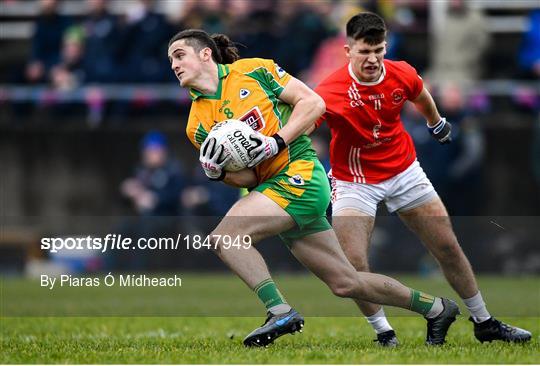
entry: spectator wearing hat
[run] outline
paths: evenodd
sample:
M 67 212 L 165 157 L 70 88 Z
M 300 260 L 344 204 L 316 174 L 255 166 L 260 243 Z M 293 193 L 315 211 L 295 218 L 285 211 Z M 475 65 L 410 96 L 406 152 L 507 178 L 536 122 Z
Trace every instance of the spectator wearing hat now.
M 180 203 L 180 195 L 185 185 L 185 179 L 183 175 L 183 170 L 179 162 L 169 157 L 167 142 L 165 137 L 161 132 L 153 131 L 145 135 L 141 143 L 141 164 L 136 168 L 134 176 L 127 179 L 121 184 L 121 191 L 123 195 L 129 199 L 138 213 L 144 216 L 175 216 L 181 213 L 182 209 Z

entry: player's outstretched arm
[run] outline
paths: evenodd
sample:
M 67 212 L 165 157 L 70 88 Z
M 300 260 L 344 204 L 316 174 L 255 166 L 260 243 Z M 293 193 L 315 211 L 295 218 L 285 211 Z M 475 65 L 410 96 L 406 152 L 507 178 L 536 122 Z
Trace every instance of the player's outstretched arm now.
M 253 170 L 249 169 L 243 169 L 236 172 L 227 172 L 223 180 L 223 182 L 231 186 L 239 188 L 251 188 L 257 186 L 257 179 L 255 174 Z
M 430 133 L 439 143 L 444 144 L 450 143 L 452 141 L 451 134 L 451 124 L 441 117 L 438 111 L 435 103 L 430 93 L 424 88 L 417 98 L 412 101 L 421 114 L 427 119 L 427 126 Z

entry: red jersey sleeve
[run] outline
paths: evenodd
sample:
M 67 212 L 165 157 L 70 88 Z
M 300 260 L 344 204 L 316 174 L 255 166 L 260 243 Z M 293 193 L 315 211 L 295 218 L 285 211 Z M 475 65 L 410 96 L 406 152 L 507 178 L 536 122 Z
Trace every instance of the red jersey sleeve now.
M 326 107 L 326 111 L 328 108 L 327 104 L 326 106 L 327 101 L 324 94 L 324 89 L 322 85 L 323 84 L 319 84 L 314 90 L 325 102 Z M 322 123 L 326 121 L 326 116 L 327 112 L 324 112 L 315 122 L 315 128 L 319 128 L 320 127 Z
M 401 60 L 398 65 L 402 72 L 404 77 L 403 81 L 405 82 L 407 88 L 406 92 L 409 100 L 414 100 L 422 92 L 423 88 L 423 80 L 418 74 L 415 68 L 406 62 Z
M 328 93 L 329 87 L 327 83 L 323 82 L 317 86 L 314 90 L 325 102 L 326 110 L 324 114 L 315 121 L 315 127 L 318 128 L 326 121 L 327 121 L 331 112 L 333 108 L 333 104 L 332 99 L 330 93 Z

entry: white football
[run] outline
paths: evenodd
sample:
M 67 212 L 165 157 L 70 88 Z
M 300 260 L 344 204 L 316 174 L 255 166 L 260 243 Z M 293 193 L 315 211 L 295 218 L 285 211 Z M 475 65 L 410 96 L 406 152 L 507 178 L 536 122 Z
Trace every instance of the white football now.
M 209 133 L 207 138 L 215 138 L 218 145 L 222 145 L 227 153 L 231 155 L 231 158 L 225 168 L 226 171 L 230 171 L 232 172 L 244 169 L 251 160 L 250 152 L 256 145 L 248 138 L 255 131 L 245 123 L 241 121 L 232 119 L 228 119 L 215 125 Z

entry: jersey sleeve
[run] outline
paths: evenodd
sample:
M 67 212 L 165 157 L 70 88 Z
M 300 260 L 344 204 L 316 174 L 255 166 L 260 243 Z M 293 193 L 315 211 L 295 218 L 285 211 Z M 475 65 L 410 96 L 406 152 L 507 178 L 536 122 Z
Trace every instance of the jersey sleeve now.
M 288 73 L 276 63 L 272 60 L 263 60 L 266 65 L 265 67 L 269 72 L 266 73 L 267 80 L 272 89 L 278 97 L 282 92 L 285 87 L 291 79 L 293 77 Z
M 193 108 L 192 108 L 189 115 L 188 122 L 186 128 L 186 133 L 190 141 L 195 147 L 198 150 L 208 135 L 208 131 L 204 127 Z
M 328 91 L 332 88 L 328 84 L 323 82 L 317 86 L 314 90 L 320 97 L 324 100 L 326 107 L 325 113 L 316 120 L 315 123 L 316 128 L 319 128 L 324 122 L 328 122 L 329 118 L 331 118 L 331 114 L 335 107 L 335 102 L 330 93 Z
M 272 60 L 268 59 L 255 58 L 253 59 L 245 59 L 242 68 L 244 69 L 244 73 L 249 76 L 254 78 L 262 84 L 264 84 L 264 88 L 275 95 L 278 98 L 290 80 L 293 77 L 289 74 L 276 63 Z
M 412 100 L 416 99 L 423 89 L 423 80 L 417 72 L 415 68 L 406 62 L 402 62 L 402 67 L 404 72 L 406 76 L 405 80 L 407 85 L 408 99 Z

